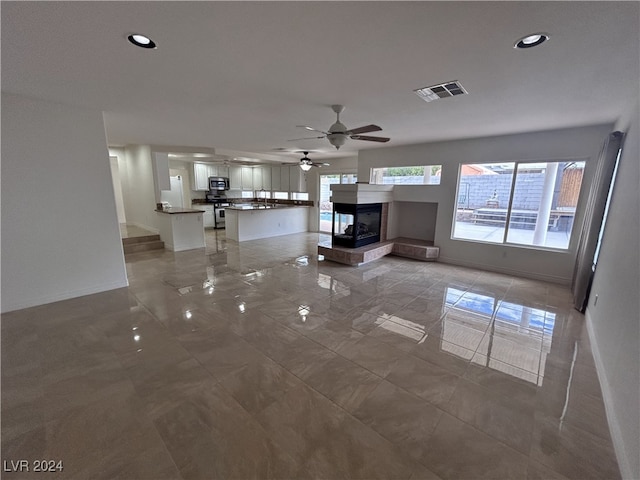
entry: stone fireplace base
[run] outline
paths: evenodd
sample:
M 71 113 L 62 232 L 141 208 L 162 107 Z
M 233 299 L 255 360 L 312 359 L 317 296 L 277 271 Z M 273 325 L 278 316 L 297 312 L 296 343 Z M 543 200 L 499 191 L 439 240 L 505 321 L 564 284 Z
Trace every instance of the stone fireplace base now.
M 323 255 L 326 260 L 353 266 L 358 266 L 378 259 L 390 254 L 414 259 L 424 261 L 436 261 L 439 255 L 439 248 L 434 246 L 433 243 L 421 240 L 404 238 L 398 238 L 356 248 L 351 248 L 336 246 L 330 247 L 318 245 L 318 254 Z

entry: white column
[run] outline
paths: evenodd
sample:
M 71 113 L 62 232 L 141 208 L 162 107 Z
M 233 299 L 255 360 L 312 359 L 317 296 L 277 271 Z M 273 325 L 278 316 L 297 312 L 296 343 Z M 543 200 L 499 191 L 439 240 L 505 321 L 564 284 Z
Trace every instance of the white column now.
M 541 201 L 538 212 L 533 239 L 533 245 L 542 245 L 545 243 L 547 234 L 555 185 L 559 163 L 557 161 L 552 163 L 547 163 Z

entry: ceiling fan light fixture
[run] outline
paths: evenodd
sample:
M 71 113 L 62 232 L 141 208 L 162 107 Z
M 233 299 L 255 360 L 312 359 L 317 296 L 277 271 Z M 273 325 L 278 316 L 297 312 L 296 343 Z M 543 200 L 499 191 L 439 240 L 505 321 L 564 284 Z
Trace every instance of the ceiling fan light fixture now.
M 300 167 L 305 172 L 310 170 L 312 166 L 310 164 L 306 163 L 302 163 L 301 162 Z
M 332 145 L 337 149 L 338 149 L 345 144 L 347 136 L 343 133 L 332 133 L 328 135 L 327 134 L 327 138 Z

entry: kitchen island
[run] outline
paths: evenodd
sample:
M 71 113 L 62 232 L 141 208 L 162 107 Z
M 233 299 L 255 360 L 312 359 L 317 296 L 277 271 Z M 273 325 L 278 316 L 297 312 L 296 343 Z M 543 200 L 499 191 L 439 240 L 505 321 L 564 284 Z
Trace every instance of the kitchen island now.
M 289 234 L 307 232 L 308 224 L 309 206 L 273 204 L 259 205 L 255 204 L 233 205 L 225 209 L 226 229 L 226 238 L 240 242 Z
M 205 247 L 205 242 L 203 220 L 204 211 L 195 209 L 175 208 L 156 209 L 158 219 L 159 233 L 162 240 L 167 248 L 173 251 L 181 251 Z

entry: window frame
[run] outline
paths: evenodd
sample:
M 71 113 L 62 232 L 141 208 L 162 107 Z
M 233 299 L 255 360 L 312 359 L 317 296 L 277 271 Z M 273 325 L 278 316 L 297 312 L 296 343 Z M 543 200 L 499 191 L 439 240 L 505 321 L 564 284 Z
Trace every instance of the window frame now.
M 584 163 L 585 172 L 588 164 L 588 158 L 580 158 L 552 159 L 543 160 L 539 159 L 525 160 L 470 162 L 459 163 L 458 168 L 458 173 L 451 228 L 450 239 L 456 241 L 470 242 L 488 245 L 495 245 L 561 253 L 571 253 L 574 242 L 574 230 L 575 225 L 572 225 L 568 243 L 566 248 L 552 247 L 541 245 L 534 245 L 522 243 L 510 242 L 507 240 L 509 232 L 512 213 L 512 207 L 514 200 L 514 192 L 518 176 L 517 172 L 520 165 L 546 163 Z M 501 242 L 455 237 L 456 219 L 458 208 L 458 201 L 460 193 L 462 166 L 465 165 L 475 165 L 500 164 L 513 164 L 513 171 L 510 186 L 509 200 L 506 213 L 504 230 Z M 583 176 L 578 196 L 578 200 L 575 209 L 575 219 L 581 211 L 581 206 L 583 202 L 583 191 L 585 176 Z
M 438 183 L 376 183 L 375 180 L 376 175 L 375 172 L 376 170 L 380 170 L 402 168 L 409 168 L 422 167 L 430 169 L 434 167 L 439 167 L 441 173 L 444 165 L 440 164 L 438 165 L 408 165 L 375 167 L 371 167 L 370 170 L 369 180 L 370 184 L 379 185 L 409 186 L 438 186 L 442 184 L 441 175 L 438 175 L 439 181 Z M 383 179 L 384 175 L 379 178 Z M 423 176 L 424 179 L 424 173 Z

